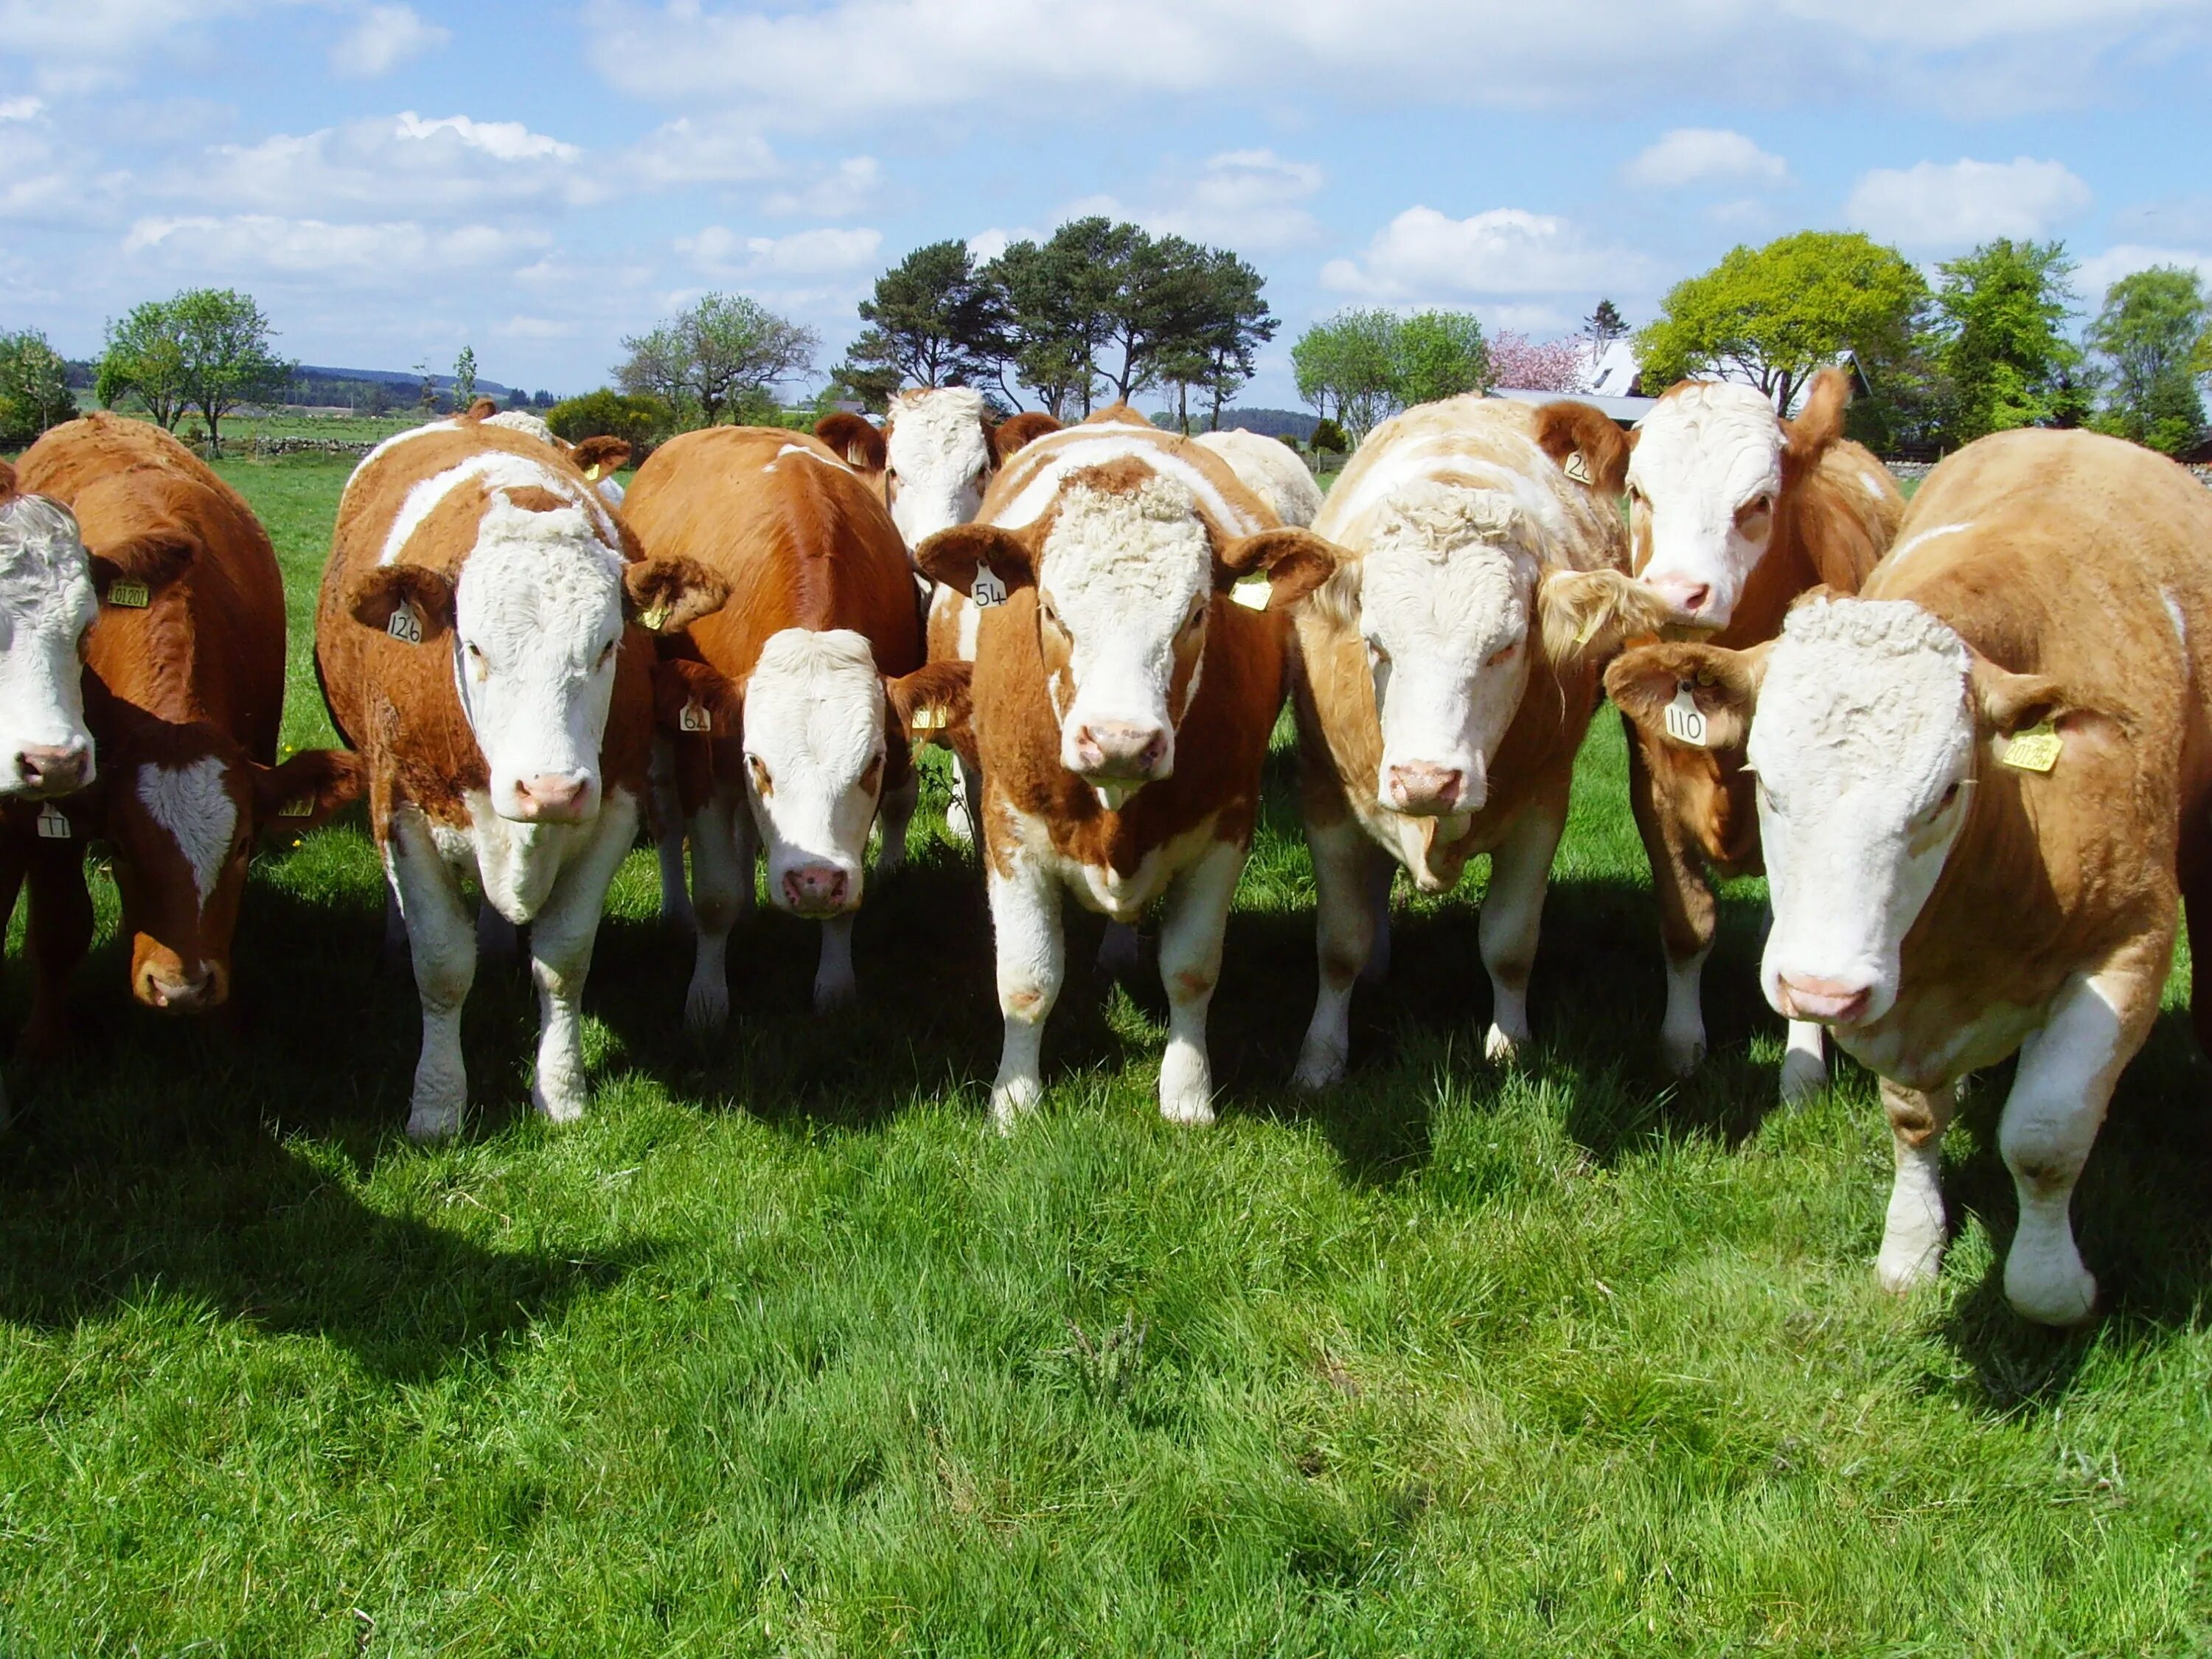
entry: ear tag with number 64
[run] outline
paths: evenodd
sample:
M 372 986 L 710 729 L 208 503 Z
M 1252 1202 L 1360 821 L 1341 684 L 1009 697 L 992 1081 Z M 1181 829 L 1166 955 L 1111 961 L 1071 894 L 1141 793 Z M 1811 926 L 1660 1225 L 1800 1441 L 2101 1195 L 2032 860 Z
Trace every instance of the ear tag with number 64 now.
M 1690 686 L 1685 683 L 1679 687 L 1676 696 L 1663 711 L 1665 729 L 1671 738 L 1685 745 L 1702 749 L 1708 746 L 1708 721 L 1697 704 Z
M 38 836 L 43 839 L 73 839 L 73 828 L 67 816 L 55 805 L 50 803 L 43 806 L 37 817 L 36 823 Z
M 970 597 L 974 604 L 981 608 L 988 608 L 1004 604 L 1008 597 L 1008 588 L 990 565 L 978 565 L 970 592 Z
M 112 605 L 127 608 L 147 608 L 149 604 L 149 589 L 144 583 L 118 580 L 111 584 L 106 595 L 106 602 Z
M 387 633 L 391 637 L 410 644 L 419 645 L 422 640 L 422 624 L 420 617 L 410 604 L 403 604 L 392 611 L 387 622 Z
M 678 713 L 678 729 L 684 732 L 711 732 L 713 726 L 711 712 L 700 703 L 693 702 L 685 704 Z

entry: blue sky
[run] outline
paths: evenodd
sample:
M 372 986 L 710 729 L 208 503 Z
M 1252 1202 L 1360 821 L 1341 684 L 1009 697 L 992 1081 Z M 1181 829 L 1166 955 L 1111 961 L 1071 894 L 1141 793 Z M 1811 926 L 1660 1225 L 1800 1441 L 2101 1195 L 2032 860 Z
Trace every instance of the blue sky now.
M 276 321 L 283 350 L 308 362 L 445 368 L 471 343 L 486 378 L 571 392 L 601 382 L 629 335 L 712 288 L 743 290 L 820 330 L 826 370 L 856 327 L 852 307 L 881 269 L 920 243 L 957 235 L 986 248 L 1094 210 L 1237 247 L 1262 270 L 1284 328 L 1245 401 L 1293 404 L 1286 350 L 1304 325 L 1347 303 L 1458 305 L 1540 337 L 1571 329 L 1602 293 L 1641 323 L 1671 283 L 1742 242 L 1807 227 L 1864 228 L 1930 264 L 1994 234 L 2064 237 L 2090 299 L 2128 269 L 2174 261 L 2212 270 L 2212 0 L 828 0 L 749 6 L 706 0 L 412 5 L 382 0 L 0 0 L 0 327 L 38 326 L 70 356 L 96 351 L 103 322 L 137 301 L 202 283 L 246 287 Z

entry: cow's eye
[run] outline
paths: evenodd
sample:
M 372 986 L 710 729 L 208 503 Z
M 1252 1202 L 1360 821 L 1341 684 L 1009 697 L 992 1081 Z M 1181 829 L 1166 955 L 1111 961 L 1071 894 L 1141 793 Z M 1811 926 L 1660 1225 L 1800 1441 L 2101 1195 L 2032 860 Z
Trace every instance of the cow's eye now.
M 885 763 L 884 756 L 879 753 L 870 763 L 860 781 L 863 792 L 872 796 L 878 793 L 882 782 Z
M 1739 529 L 1747 531 L 1756 527 L 1759 523 L 1771 516 L 1774 504 L 1774 498 L 1771 492 L 1762 492 L 1744 503 L 1736 512 L 1735 521 Z
M 746 759 L 752 783 L 758 793 L 764 799 L 770 798 L 773 789 L 772 777 L 769 767 L 756 755 L 747 755 Z
M 597 659 L 595 668 L 604 668 L 612 657 L 617 647 L 617 642 L 611 639 L 604 646 Z
M 1486 666 L 1500 666 L 1511 660 L 1519 648 L 1518 641 L 1504 646 L 1486 659 Z
M 1198 628 L 1204 621 L 1207 613 L 1208 603 L 1202 597 L 1187 617 L 1180 630 L 1187 635 Z
M 1954 781 L 1946 790 L 1939 800 L 1931 817 L 1939 816 L 1949 809 L 1960 797 L 1962 790 L 1962 781 Z

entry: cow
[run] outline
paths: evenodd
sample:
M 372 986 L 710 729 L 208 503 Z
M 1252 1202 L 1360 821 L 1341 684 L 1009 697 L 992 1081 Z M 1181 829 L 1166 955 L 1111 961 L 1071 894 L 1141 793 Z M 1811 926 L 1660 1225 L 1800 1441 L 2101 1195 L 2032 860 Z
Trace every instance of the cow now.
M 1492 865 L 1478 936 L 1494 997 L 1484 1052 L 1492 1061 L 1511 1060 L 1532 1039 L 1526 999 L 1551 861 L 1565 826 L 1574 760 L 1595 709 L 1599 665 L 1631 634 L 1655 625 L 1669 607 L 1626 576 L 1626 537 L 1612 501 L 1563 474 L 1537 444 L 1535 411 L 1510 401 L 1460 397 L 1411 409 L 1370 432 L 1329 495 L 1313 530 L 1347 556 L 1334 576 L 1293 611 L 1302 813 L 1316 870 L 1320 988 L 1293 1080 L 1307 1090 L 1334 1085 L 1346 1068 L 1352 994 L 1387 925 L 1387 892 L 1397 865 L 1426 893 L 1449 891 L 1472 856 L 1490 854 Z
M 21 490 L 15 468 L 0 459 L 0 625 L 5 628 L 5 650 L 0 650 L 0 803 L 34 802 L 69 793 L 90 781 L 97 771 L 94 740 L 85 720 L 81 672 L 82 643 L 99 611 L 93 568 L 73 514 L 60 503 Z
M 645 556 L 574 460 L 533 438 L 466 418 L 387 439 L 355 470 L 342 496 L 317 612 L 316 660 L 334 724 L 361 755 L 368 777 L 371 826 L 409 938 L 424 1021 L 407 1130 L 416 1139 L 443 1138 L 459 1129 L 467 1092 L 459 1019 L 476 969 L 476 937 L 459 881 L 472 875 L 492 909 L 511 924 L 526 925 L 542 1019 L 532 1102 L 551 1120 L 574 1120 L 586 1106 L 580 1005 L 606 886 L 638 829 L 654 717 L 655 649 L 649 630 L 679 630 L 721 604 L 726 588 L 713 574 L 681 559 Z
M 970 720 L 981 777 L 981 826 L 1005 1038 L 991 1098 L 994 1119 L 1006 1130 L 1041 1098 L 1040 1038 L 1063 981 L 1062 890 L 1117 923 L 1133 923 L 1155 899 L 1165 898 L 1158 957 L 1171 1013 L 1158 1102 L 1167 1120 L 1200 1125 L 1214 1118 L 1205 1021 L 1218 975 L 1226 918 L 1257 817 L 1261 763 L 1284 695 L 1286 637 L 1280 611 L 1332 572 L 1334 553 L 1310 531 L 1282 527 L 1217 455 L 1118 406 L 1027 446 L 993 483 L 975 522 L 934 534 L 915 553 L 925 573 L 980 603 Z M 1271 586 L 1270 611 L 1252 610 L 1228 595 L 1241 576 L 1265 573 Z
M 82 860 L 86 841 L 98 837 L 111 845 L 124 933 L 131 941 L 129 988 L 142 1005 L 175 1014 L 222 1007 L 231 996 L 234 933 L 257 834 L 301 831 L 323 822 L 357 796 L 361 777 L 351 755 L 317 749 L 276 762 L 285 678 L 286 619 L 281 576 L 268 536 L 245 502 L 202 461 L 160 426 L 100 412 L 52 428 L 20 459 L 19 484 L 73 515 L 101 603 L 84 644 L 87 714 L 100 763 L 98 775 L 33 823 L 9 823 L 7 901 L 27 863 L 39 985 L 27 1048 L 46 1053 L 60 1045 L 65 982 L 89 946 L 94 918 Z
M 2195 958 L 2212 951 L 2212 498 L 2177 465 L 2121 441 L 2081 431 L 2021 430 L 1978 440 L 1936 467 L 1911 504 L 1895 547 L 1854 599 L 1815 594 L 1790 612 L 1778 640 L 1741 652 L 1682 643 L 1643 647 L 1623 659 L 1682 686 L 1707 719 L 1746 726 L 1775 920 L 1759 969 L 1763 993 L 1780 1014 L 1825 1024 L 1840 1047 L 1878 1074 L 1897 1169 L 1876 1272 L 1884 1286 L 1901 1292 L 1936 1275 L 1946 1235 L 1938 1152 L 1963 1077 L 2018 1054 L 1996 1139 L 2017 1190 L 2020 1222 L 2002 1270 L 2006 1297 L 2024 1317 L 2060 1326 L 2087 1318 L 2097 1292 L 2071 1234 L 2069 1200 L 2118 1077 L 2155 1022 L 2185 902 Z M 2198 1042 L 2212 1050 L 2212 987 L 2199 976 L 2191 1007 Z
M 826 1012 L 854 995 L 850 933 L 863 896 L 868 831 L 881 822 L 880 874 L 899 866 L 917 793 L 908 734 L 939 735 L 934 715 L 965 690 L 965 664 L 924 673 L 921 623 L 906 546 L 877 495 L 823 442 L 781 428 L 715 428 L 681 435 L 656 451 L 635 478 L 624 516 L 647 552 L 688 558 L 726 583 L 729 602 L 690 628 L 683 651 L 698 662 L 668 664 L 689 690 L 664 711 L 678 728 L 669 741 L 700 751 L 682 767 L 698 956 L 685 1012 L 693 1030 L 719 1030 L 729 1010 L 725 949 L 732 927 L 751 907 L 755 849 L 764 841 L 770 902 L 823 924 L 815 1005 Z
M 1249 489 L 1267 502 L 1285 526 L 1310 526 L 1322 506 L 1322 493 L 1306 464 L 1280 440 L 1241 428 L 1198 434 L 1196 441 L 1222 456 Z
M 556 436 L 544 418 L 524 409 L 499 411 L 494 400 L 481 398 L 455 420 L 475 419 L 488 426 L 507 429 L 528 435 L 562 451 L 577 464 L 610 505 L 621 507 L 626 491 L 613 474 L 630 462 L 633 447 L 625 440 L 610 435 L 597 436 L 570 443 Z
M 1626 441 L 1610 418 L 1583 404 L 1553 403 L 1539 412 L 1539 441 L 1563 465 L 1580 462 L 1600 489 L 1630 494 L 1633 570 L 1680 612 L 1676 628 L 1735 650 L 1776 637 L 1789 605 L 1810 587 L 1855 593 L 1896 533 L 1905 500 L 1887 470 L 1862 447 L 1840 437 L 1849 382 L 1832 368 L 1815 376 L 1801 415 L 1785 422 L 1755 390 L 1723 383 L 1685 382 L 1668 390 Z M 1662 1060 L 1679 1077 L 1694 1073 L 1706 1051 L 1700 984 L 1717 930 L 1717 908 L 1711 875 L 1749 876 L 1760 869 L 1753 791 L 1740 744 L 1679 715 L 1672 729 L 1631 712 L 1674 697 L 1673 684 L 1638 684 L 1615 669 L 1605 684 L 1630 729 L 1630 800 L 1653 874 L 1667 969 L 1667 1002 L 1661 1037 Z M 1826 1086 L 1826 1071 L 1818 1025 L 1791 1022 L 1780 1076 L 1781 1098 L 1797 1102 Z

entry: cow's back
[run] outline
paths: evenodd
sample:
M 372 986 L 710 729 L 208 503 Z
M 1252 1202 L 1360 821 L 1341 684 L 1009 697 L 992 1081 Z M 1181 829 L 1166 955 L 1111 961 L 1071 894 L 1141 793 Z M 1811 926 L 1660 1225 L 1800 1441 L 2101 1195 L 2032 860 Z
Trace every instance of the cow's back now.
M 1241 479 L 1225 459 L 1193 440 L 1155 428 L 1122 405 L 1114 405 L 1079 424 L 1042 435 L 1024 446 L 996 475 L 978 511 L 977 522 L 1015 530 L 1031 524 L 1048 511 L 1066 474 L 1134 455 L 1154 471 L 1188 488 L 1200 509 L 1226 535 L 1236 538 L 1279 526 L 1274 511 Z
M 22 489 L 63 501 L 76 512 L 88 550 L 96 554 L 156 526 L 176 526 L 188 532 L 198 550 L 175 580 L 150 589 L 145 605 L 106 604 L 87 641 L 87 662 L 109 693 L 167 720 L 204 720 L 229 733 L 264 764 L 275 761 L 284 690 L 286 619 L 281 575 L 267 532 L 240 496 L 181 442 L 156 425 L 101 412 L 54 428 L 25 454 L 19 468 Z
M 915 586 L 905 544 L 878 495 L 821 441 L 783 428 L 713 428 L 684 434 L 658 449 L 638 472 L 624 500 L 624 518 L 647 553 L 689 557 L 725 578 L 732 597 L 723 608 L 692 625 L 691 638 L 707 660 L 733 678 L 750 673 L 767 638 L 783 629 L 850 629 L 870 639 L 881 672 L 900 676 L 921 666 L 922 647 Z

